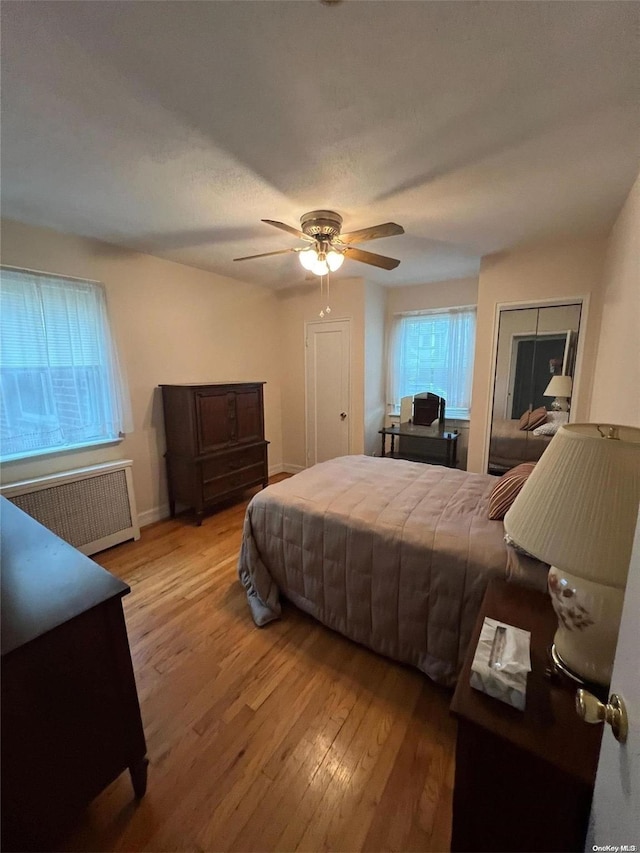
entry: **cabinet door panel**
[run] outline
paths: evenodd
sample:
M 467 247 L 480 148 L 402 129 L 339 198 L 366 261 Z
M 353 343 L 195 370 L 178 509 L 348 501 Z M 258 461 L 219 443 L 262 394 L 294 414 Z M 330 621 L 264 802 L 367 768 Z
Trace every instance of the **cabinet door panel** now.
M 220 392 L 206 392 L 196 394 L 196 409 L 198 452 L 202 454 L 223 447 L 236 439 L 235 433 L 236 429 L 234 398 L 234 393 Z
M 262 390 L 260 386 L 236 391 L 237 441 L 252 441 L 263 438 L 264 434 L 262 406 Z

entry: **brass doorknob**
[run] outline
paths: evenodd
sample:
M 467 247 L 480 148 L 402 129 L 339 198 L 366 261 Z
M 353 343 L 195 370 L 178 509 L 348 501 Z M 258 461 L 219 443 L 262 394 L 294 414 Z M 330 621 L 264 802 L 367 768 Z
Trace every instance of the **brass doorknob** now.
M 583 689 L 578 689 L 576 695 L 576 709 L 579 716 L 588 723 L 595 724 L 603 722 L 611 726 L 614 737 L 621 743 L 626 743 L 628 730 L 628 718 L 626 709 L 623 699 L 617 694 L 612 694 L 607 705 L 600 701 L 594 695 Z

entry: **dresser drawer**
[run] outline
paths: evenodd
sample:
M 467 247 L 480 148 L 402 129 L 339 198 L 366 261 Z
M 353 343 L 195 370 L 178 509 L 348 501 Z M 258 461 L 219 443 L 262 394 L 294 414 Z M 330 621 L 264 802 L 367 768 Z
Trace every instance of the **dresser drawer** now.
M 266 455 L 266 444 L 260 444 L 225 452 L 202 462 L 202 478 L 204 482 L 215 478 L 234 473 L 240 470 L 260 463 L 264 463 Z
M 251 485 L 262 483 L 265 478 L 265 470 L 264 463 L 260 462 L 259 464 L 250 466 L 226 475 L 205 480 L 203 480 L 203 498 L 205 502 L 215 499 L 223 495 Z

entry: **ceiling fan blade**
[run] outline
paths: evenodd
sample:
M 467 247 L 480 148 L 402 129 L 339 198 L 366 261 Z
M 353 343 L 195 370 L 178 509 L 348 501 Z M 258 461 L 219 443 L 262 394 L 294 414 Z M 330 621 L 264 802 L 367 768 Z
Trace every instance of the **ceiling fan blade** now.
M 392 258 L 350 247 L 345 250 L 343 254 L 347 257 L 352 259 L 358 261 L 384 269 L 389 270 L 395 269 L 400 263 L 400 260 Z
M 300 251 L 299 250 L 292 248 L 288 249 L 280 250 L 267 253 L 256 254 L 256 255 L 242 257 L 233 259 L 235 261 L 241 261 L 271 256 L 294 252 Z
M 344 244 L 357 243 L 380 238 L 400 235 L 405 233 L 403 227 L 393 222 L 389 222 L 359 230 L 339 235 L 339 241 Z
M 261 222 L 268 224 L 285 231 L 303 240 L 310 242 L 315 242 L 314 238 L 312 238 L 305 234 L 300 230 L 281 222 L 265 219 Z

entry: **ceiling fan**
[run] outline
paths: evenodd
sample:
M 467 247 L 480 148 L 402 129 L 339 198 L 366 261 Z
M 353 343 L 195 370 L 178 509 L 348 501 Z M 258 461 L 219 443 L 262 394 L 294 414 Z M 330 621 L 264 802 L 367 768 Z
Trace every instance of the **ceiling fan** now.
M 305 247 L 287 249 L 233 259 L 239 261 L 290 253 L 299 253 L 300 261 L 303 267 L 318 276 L 323 276 L 338 269 L 346 257 L 364 263 L 388 270 L 396 269 L 400 260 L 355 248 L 351 244 L 363 242 L 375 239 L 403 234 L 404 230 L 400 225 L 390 222 L 352 232 L 341 233 L 342 217 L 333 211 L 323 210 L 316 210 L 305 214 L 300 218 L 301 230 L 281 222 L 265 219 L 261 221 L 285 231 L 310 244 Z

